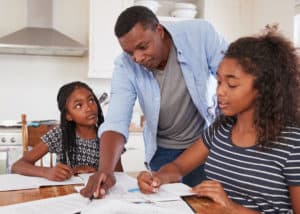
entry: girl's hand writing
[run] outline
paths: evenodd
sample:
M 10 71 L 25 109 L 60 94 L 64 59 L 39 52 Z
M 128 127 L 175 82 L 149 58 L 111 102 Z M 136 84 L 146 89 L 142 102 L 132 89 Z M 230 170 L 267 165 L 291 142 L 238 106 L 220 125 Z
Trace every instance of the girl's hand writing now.
M 73 171 L 69 166 L 64 164 L 58 163 L 55 167 L 49 168 L 47 168 L 45 176 L 47 179 L 55 181 L 61 181 L 69 179 L 73 174 Z
M 219 182 L 215 181 L 208 180 L 204 181 L 198 185 L 192 188 L 192 192 L 194 192 L 199 196 L 209 197 L 210 198 L 217 203 L 221 204 L 223 207 L 230 208 L 232 207 L 233 203 L 228 197 L 224 190 L 223 186 Z
M 149 194 L 157 192 L 159 187 L 162 183 L 160 177 L 159 178 L 159 173 L 153 172 L 152 171 L 152 175 L 147 171 L 144 171 L 140 172 L 137 178 L 139 187 L 142 193 Z

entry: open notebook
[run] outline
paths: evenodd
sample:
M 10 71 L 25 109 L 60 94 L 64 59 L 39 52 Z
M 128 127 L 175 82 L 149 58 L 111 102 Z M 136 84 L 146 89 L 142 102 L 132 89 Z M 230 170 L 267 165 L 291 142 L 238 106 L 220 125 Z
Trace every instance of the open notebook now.
M 42 186 L 57 186 L 61 185 L 78 184 L 84 184 L 84 179 L 78 176 L 74 176 L 67 180 L 58 182 L 49 180 L 44 178 L 31 176 L 25 176 L 17 174 L 3 174 L 5 175 L 0 175 L 0 191 L 5 191 L 18 190 L 29 189 L 38 188 Z

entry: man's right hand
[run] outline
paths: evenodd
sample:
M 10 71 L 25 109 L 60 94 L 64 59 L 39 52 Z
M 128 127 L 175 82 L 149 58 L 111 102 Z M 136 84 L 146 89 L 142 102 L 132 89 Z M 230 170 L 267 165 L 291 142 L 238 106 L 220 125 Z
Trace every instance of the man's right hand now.
M 87 184 L 82 190 L 81 188 L 80 194 L 85 197 L 92 198 L 101 198 L 107 193 L 108 189 L 112 187 L 116 182 L 116 181 L 115 177 L 113 173 L 108 173 L 101 171 L 99 171 L 94 174 L 90 176 Z

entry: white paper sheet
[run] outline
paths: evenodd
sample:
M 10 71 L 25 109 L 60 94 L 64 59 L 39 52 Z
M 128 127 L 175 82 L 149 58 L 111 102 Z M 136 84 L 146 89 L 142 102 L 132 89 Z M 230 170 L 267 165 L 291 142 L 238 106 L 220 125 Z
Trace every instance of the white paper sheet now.
M 94 203 L 84 208 L 81 212 L 81 214 L 97 214 L 101 213 L 110 214 L 171 214 L 169 213 L 176 214 L 190 214 L 194 213 L 188 206 L 185 202 L 181 200 L 174 202 L 162 202 L 151 204 L 142 203 L 140 204 L 136 204 L 124 201 L 113 199 L 104 199 L 99 201 L 99 203 Z
M 136 190 L 138 190 L 137 180 L 130 176 L 125 173 L 115 173 L 116 179 L 116 185 L 110 189 L 108 193 L 105 197 L 106 199 L 110 199 L 126 201 L 131 202 L 156 202 L 167 201 L 180 200 L 180 196 L 185 196 L 195 194 L 190 192 L 190 187 L 182 183 L 175 183 L 162 185 L 157 193 L 151 194 L 144 194 Z M 75 187 L 76 191 L 80 192 L 80 190 L 84 187 L 83 186 Z M 83 174 L 84 175 L 80 175 L 83 179 L 89 177 Z M 133 189 L 135 191 L 129 191 Z M 84 180 L 87 181 L 87 179 Z
M 77 175 L 83 180 L 84 184 L 87 184 L 89 177 L 95 173 L 84 173 L 82 174 Z
M 65 196 L 58 197 L 39 200 L 11 205 L 3 207 L 0 207 L 0 213 L 11 214 L 51 214 L 55 213 L 60 214 L 73 214 L 82 210 L 86 207 L 88 203 L 88 199 L 84 198 L 77 193 L 73 194 L 72 194 Z
M 74 176 L 67 180 L 58 182 L 49 180 L 44 178 L 38 177 L 29 176 L 25 176 L 17 174 L 3 174 L 5 175 L 0 175 L 0 191 L 7 191 L 16 190 L 29 189 L 38 188 L 42 186 L 57 186 L 61 185 L 78 184 L 84 184 L 84 180 L 80 177 Z
M 183 200 L 168 202 L 159 202 L 150 204 L 144 203 L 136 204 L 124 201 L 113 199 L 104 199 L 94 200 L 91 202 L 77 193 L 64 196 L 40 200 L 2 207 L 0 207 L 0 213 L 15 214 L 41 214 L 39 213 L 48 214 L 58 213 L 61 214 L 73 214 L 77 213 L 84 214 L 97 214 L 101 213 L 110 214 L 153 214 L 157 213 L 162 214 L 170 214 L 168 213 L 177 214 L 192 214 L 193 212 Z
M 174 195 L 183 196 L 195 195 L 195 193 L 191 192 L 191 187 L 188 186 L 182 183 L 172 183 L 168 184 L 165 184 L 160 187 L 160 191 L 165 191 L 174 194 Z

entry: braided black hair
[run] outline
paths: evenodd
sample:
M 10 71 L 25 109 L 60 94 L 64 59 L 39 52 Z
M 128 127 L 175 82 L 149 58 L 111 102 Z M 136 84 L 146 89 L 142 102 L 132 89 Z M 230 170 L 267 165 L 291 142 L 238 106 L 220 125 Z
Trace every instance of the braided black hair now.
M 94 98 L 97 105 L 98 111 L 98 120 L 96 125 L 95 123 L 95 129 L 97 129 L 104 120 L 103 113 L 97 98 L 92 89 L 86 84 L 82 82 L 76 81 L 74 82 L 68 83 L 64 85 L 60 88 L 57 96 L 57 100 L 58 108 L 61 114 L 60 117 L 60 127 L 62 131 L 62 146 L 63 158 L 62 162 L 65 164 L 71 164 L 75 162 L 76 161 L 73 152 L 76 145 L 74 142 L 75 142 L 76 138 L 76 131 L 75 133 L 76 123 L 73 121 L 69 121 L 66 119 L 66 115 L 67 111 L 66 106 L 67 100 L 74 90 L 80 88 L 84 88 L 90 91 L 92 94 Z

